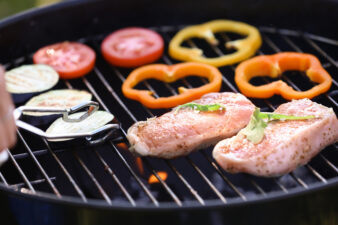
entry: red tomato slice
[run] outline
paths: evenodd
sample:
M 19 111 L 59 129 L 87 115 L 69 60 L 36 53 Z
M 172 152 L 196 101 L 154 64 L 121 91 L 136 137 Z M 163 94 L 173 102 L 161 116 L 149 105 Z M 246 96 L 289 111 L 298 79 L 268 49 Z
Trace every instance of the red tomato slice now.
M 70 79 L 77 78 L 83 76 L 89 72 L 93 69 L 95 63 L 96 55 L 94 51 L 89 47 L 83 44 L 75 42 L 62 42 L 43 47 L 36 52 L 33 56 L 33 62 L 36 64 L 46 64 L 54 68 L 59 74 L 61 78 L 66 79 Z
M 132 27 L 118 30 L 112 33 L 106 37 L 103 41 L 101 45 L 101 51 L 104 57 L 107 61 L 113 65 L 123 67 L 135 67 L 154 62 L 155 61 L 160 58 L 163 53 L 164 46 L 164 42 L 161 36 L 157 33 L 151 30 L 143 28 Z

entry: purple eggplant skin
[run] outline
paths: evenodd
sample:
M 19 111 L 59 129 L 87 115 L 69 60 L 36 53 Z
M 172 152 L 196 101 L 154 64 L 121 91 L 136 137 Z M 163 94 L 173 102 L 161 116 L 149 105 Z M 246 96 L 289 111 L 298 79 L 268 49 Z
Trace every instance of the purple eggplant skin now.
M 23 103 L 33 97 L 49 90 L 55 86 L 59 83 L 59 74 L 51 67 L 47 65 L 39 64 L 32 64 L 28 65 L 22 65 L 7 71 L 4 76 L 6 81 L 6 87 L 8 91 L 12 94 L 12 98 L 15 104 L 18 105 Z
M 55 90 L 48 91 L 44 93 L 33 98 L 26 102 L 25 106 L 42 107 L 46 107 L 69 108 L 73 106 L 77 105 L 85 101 L 89 101 L 92 99 L 92 95 L 89 92 L 81 90 L 69 89 L 59 89 Z M 37 114 L 27 112 L 22 115 L 21 119 L 28 123 L 33 124 L 31 125 L 38 126 L 49 125 L 61 116 L 61 114 Z M 56 104 L 62 102 L 61 106 Z
M 55 114 L 43 116 L 32 116 L 23 114 L 20 119 L 34 126 L 40 127 L 43 126 L 47 129 L 50 125 L 50 124 L 56 120 L 63 115 L 59 114 Z
M 44 91 L 42 92 L 26 93 L 19 94 L 15 93 L 11 93 L 12 99 L 14 103 L 14 104 L 18 106 L 23 104 L 33 97 L 38 95 L 44 93 Z

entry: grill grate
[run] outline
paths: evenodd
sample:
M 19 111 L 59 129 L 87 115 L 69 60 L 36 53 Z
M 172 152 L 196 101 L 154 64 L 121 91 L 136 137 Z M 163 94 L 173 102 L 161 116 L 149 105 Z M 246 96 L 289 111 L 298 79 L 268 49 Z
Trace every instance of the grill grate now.
M 338 144 L 331 145 L 324 150 L 308 164 L 297 169 L 291 173 L 278 178 L 263 178 L 242 174 L 228 174 L 219 167 L 211 157 L 211 149 L 203 150 L 181 158 L 170 160 L 147 158 L 135 158 L 120 143 L 127 143 L 125 139 L 119 142 L 111 141 L 99 147 L 82 147 L 76 146 L 56 147 L 44 139 L 32 136 L 24 131 L 18 131 L 19 144 L 9 152 L 9 161 L 0 170 L 0 185 L 25 193 L 42 195 L 48 192 L 52 198 L 66 199 L 70 196 L 86 204 L 100 199 L 100 204 L 111 206 L 124 204 L 128 206 L 156 206 L 168 205 L 176 206 L 207 205 L 212 202 L 223 204 L 230 204 L 235 201 L 248 201 L 278 194 L 285 194 L 297 190 L 308 189 L 315 185 L 324 185 L 329 182 L 337 182 L 338 172 Z M 70 88 L 85 89 L 92 93 L 103 109 L 114 114 L 122 125 L 121 132 L 125 138 L 126 129 L 136 121 L 162 114 L 166 110 L 150 110 L 135 102 L 124 98 L 120 90 L 121 85 L 131 70 L 111 67 L 99 55 L 99 45 L 104 36 L 81 39 L 81 41 L 93 47 L 98 54 L 96 66 L 90 75 L 76 80 L 59 82 L 57 88 Z M 333 77 L 333 88 L 326 94 L 316 97 L 316 101 L 333 108 L 338 113 L 337 94 L 338 63 L 337 59 L 338 41 L 315 35 L 290 30 L 260 27 L 264 42 L 258 54 L 271 54 L 282 51 L 308 52 L 316 55 Z M 187 78 L 175 84 L 160 84 L 153 81 L 144 82 L 142 86 L 154 92 L 155 96 L 176 95 L 175 87 L 179 84 L 190 88 L 206 83 L 205 79 Z M 233 79 L 235 65 L 219 68 L 224 75 L 222 91 L 238 92 Z M 211 46 L 200 40 L 188 40 L 185 45 L 202 48 L 207 55 L 222 55 L 227 52 L 220 47 Z M 266 111 L 271 111 L 284 101 L 279 95 L 266 100 L 251 99 L 253 103 Z M 311 84 L 304 73 L 300 73 L 301 81 L 295 80 L 286 74 L 282 79 L 294 88 L 300 90 Z M 179 27 L 159 27 L 154 29 L 161 33 L 167 44 Z M 31 56 L 25 56 L 5 65 L 9 68 L 31 62 Z M 222 43 L 234 39 L 233 34 L 221 33 L 216 35 Z M 178 63 L 164 54 L 160 62 L 168 64 Z M 148 184 L 147 179 L 152 173 L 160 182 L 155 184 Z M 169 174 L 167 181 L 161 178 L 158 171 L 165 171 Z M 259 83 L 267 83 L 268 79 L 260 78 Z

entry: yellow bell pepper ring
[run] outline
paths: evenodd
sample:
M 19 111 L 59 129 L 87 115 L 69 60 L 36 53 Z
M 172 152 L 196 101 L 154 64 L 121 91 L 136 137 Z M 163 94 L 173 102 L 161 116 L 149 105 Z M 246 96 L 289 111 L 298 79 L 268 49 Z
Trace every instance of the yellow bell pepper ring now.
M 122 86 L 122 93 L 128 98 L 138 101 L 149 108 L 169 108 L 189 102 L 190 102 L 201 97 L 205 94 L 211 92 L 217 92 L 220 90 L 222 81 L 222 75 L 216 67 L 201 63 L 189 62 L 187 63 L 181 63 L 173 65 L 153 64 L 140 67 L 130 73 Z M 188 76 L 200 76 L 208 79 L 209 83 L 199 87 L 193 88 L 189 88 L 179 87 L 178 90 L 179 94 L 174 96 L 154 98 L 152 91 L 133 89 L 141 81 L 153 78 L 168 83 L 174 82 Z
M 262 40 L 258 29 L 250 25 L 240 22 L 228 20 L 215 20 L 203 24 L 186 27 L 178 32 L 169 43 L 169 53 L 171 57 L 178 60 L 199 62 L 204 63 L 218 67 L 235 64 L 248 58 L 255 54 L 258 48 L 261 46 Z M 204 39 L 212 45 L 218 45 L 218 41 L 214 35 L 214 33 L 221 32 L 226 32 L 224 31 L 237 33 L 246 36 L 244 39 L 240 39 L 228 42 L 225 45 L 226 48 L 231 49 L 233 48 L 237 50 L 236 52 L 213 58 L 208 58 L 203 55 L 203 50 L 198 48 L 191 48 L 180 46 L 184 41 L 195 37 Z

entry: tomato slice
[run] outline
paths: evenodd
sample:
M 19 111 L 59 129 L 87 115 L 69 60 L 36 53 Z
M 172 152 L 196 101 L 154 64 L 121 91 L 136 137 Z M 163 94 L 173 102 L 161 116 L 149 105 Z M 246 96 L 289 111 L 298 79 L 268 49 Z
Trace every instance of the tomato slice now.
M 36 64 L 46 64 L 54 68 L 59 74 L 61 78 L 66 79 L 70 79 L 77 78 L 83 76 L 89 72 L 93 69 L 95 63 L 96 55 L 94 51 L 89 47 L 83 44 L 75 42 L 67 42 L 67 41 L 46 46 L 38 50 L 33 56 L 33 62 Z
M 164 48 L 164 42 L 161 36 L 157 33 L 149 29 L 134 27 L 117 30 L 106 37 L 103 41 L 101 45 L 101 50 L 102 54 L 107 61 L 113 65 L 123 67 L 135 67 L 154 62 L 162 56 Z

